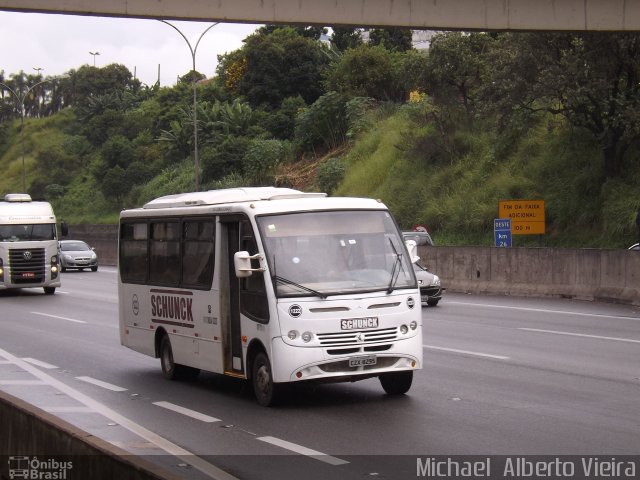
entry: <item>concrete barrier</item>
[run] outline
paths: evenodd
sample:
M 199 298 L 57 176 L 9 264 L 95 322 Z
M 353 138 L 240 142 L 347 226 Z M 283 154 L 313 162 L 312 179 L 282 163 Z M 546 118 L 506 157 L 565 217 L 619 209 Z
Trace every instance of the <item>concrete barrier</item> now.
M 441 277 L 443 284 L 449 291 L 474 293 L 537 296 L 552 296 L 640 305 L 640 252 L 623 250 L 543 248 L 523 248 L 420 246 L 417 251 L 422 260 L 430 269 Z M 102 265 L 117 265 L 117 225 L 78 225 L 70 227 L 69 238 L 84 240 L 95 247 Z
M 107 442 L 85 432 L 59 418 L 0 390 L 0 458 L 6 456 L 0 467 L 0 476 L 2 480 L 13 478 L 54 478 L 70 480 L 77 479 L 108 480 L 177 480 L 179 477 L 145 460 L 131 454 Z M 16 472 L 18 468 L 35 472 L 38 476 L 24 476 L 26 471 Z M 35 468 L 31 466 L 36 462 Z
M 640 252 L 624 250 L 537 248 L 459 247 L 436 247 L 420 246 L 417 251 L 424 263 L 441 278 L 444 286 L 451 291 L 473 293 L 537 296 L 550 296 L 640 305 Z
M 106 265 L 117 265 L 117 245 L 118 225 L 69 225 L 69 232 L 66 238 L 71 239 L 84 241 L 94 248 L 98 256 L 99 264 Z

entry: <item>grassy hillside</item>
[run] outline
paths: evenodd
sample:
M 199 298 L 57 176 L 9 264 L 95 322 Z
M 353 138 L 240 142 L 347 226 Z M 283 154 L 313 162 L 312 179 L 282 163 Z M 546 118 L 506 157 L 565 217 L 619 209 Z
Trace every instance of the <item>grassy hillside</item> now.
M 389 206 L 403 229 L 418 224 L 426 224 L 439 244 L 454 244 L 493 245 L 493 219 L 498 217 L 499 200 L 544 199 L 546 208 L 547 234 L 543 236 L 514 235 L 514 247 L 527 245 L 622 248 L 636 242 L 637 232 L 634 222 L 636 212 L 640 204 L 640 162 L 628 162 L 625 177 L 606 180 L 598 147 L 588 135 L 572 130 L 556 119 L 544 119 L 516 138 L 505 138 L 477 126 L 471 131 L 458 131 L 451 135 L 447 152 L 443 152 L 443 141 L 432 124 L 416 121 L 410 109 L 401 109 L 395 113 L 371 123 L 377 125 L 362 135 L 345 157 L 349 168 L 335 194 L 379 197 Z
M 380 198 L 389 206 L 402 228 L 408 229 L 417 224 L 427 225 L 437 243 L 443 245 L 493 245 L 493 219 L 498 217 L 498 201 L 514 199 L 542 199 L 546 201 L 547 234 L 543 236 L 514 236 L 514 246 L 534 245 L 547 246 L 625 248 L 636 241 L 635 213 L 640 205 L 640 167 L 637 152 L 630 152 L 624 176 L 613 179 L 606 179 L 598 147 L 588 135 L 570 128 L 556 118 L 546 118 L 517 134 L 503 132 L 497 135 L 494 127 L 478 125 L 444 134 L 420 112 L 420 106 L 404 106 L 391 108 L 387 106 L 371 112 L 365 129 L 348 145 L 328 157 L 340 156 L 347 169 L 333 194 Z M 59 217 L 73 223 L 115 223 L 120 209 L 111 199 L 105 199 L 96 185 L 90 165 L 69 161 L 75 168 L 64 173 L 69 180 L 62 192 L 47 199 L 53 203 Z M 44 182 L 53 172 L 47 172 L 46 153 L 68 140 L 69 136 L 63 132 L 70 121 L 69 113 L 63 112 L 51 118 L 25 121 L 24 138 L 27 191 L 34 181 Z M 0 131 L 0 194 L 22 191 L 22 164 L 18 123 L 13 123 Z M 167 168 L 139 190 L 137 197 L 145 201 L 160 195 L 191 189 L 193 166 L 188 162 Z M 309 171 L 320 162 L 301 161 L 297 166 L 287 166 L 286 178 L 304 178 L 304 182 L 293 187 L 316 190 L 320 184 Z M 212 188 L 231 186 L 222 183 L 208 186 Z M 232 177 L 235 184 L 242 184 L 241 178 Z

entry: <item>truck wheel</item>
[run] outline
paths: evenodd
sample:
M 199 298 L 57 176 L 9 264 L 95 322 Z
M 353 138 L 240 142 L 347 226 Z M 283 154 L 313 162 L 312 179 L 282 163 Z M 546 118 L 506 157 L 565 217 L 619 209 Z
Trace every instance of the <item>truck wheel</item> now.
M 272 369 L 267 355 L 263 352 L 259 352 L 255 357 L 252 365 L 251 376 L 253 388 L 257 402 L 262 406 L 268 407 L 276 405 L 281 400 L 283 385 L 273 382 Z
M 392 395 L 401 395 L 406 393 L 411 388 L 413 376 L 413 371 L 400 371 L 398 372 L 383 373 L 379 377 L 380 383 L 387 394 Z
M 45 295 L 52 295 L 55 293 L 56 287 L 43 287 Z

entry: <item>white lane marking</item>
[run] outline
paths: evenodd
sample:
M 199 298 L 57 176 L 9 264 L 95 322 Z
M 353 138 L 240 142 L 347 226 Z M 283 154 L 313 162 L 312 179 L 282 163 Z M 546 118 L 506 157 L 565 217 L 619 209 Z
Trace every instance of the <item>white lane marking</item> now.
M 214 417 L 209 416 L 196 411 L 192 410 L 164 401 L 158 402 L 153 402 L 154 405 L 167 409 L 198 420 L 208 423 L 212 423 L 222 421 Z
M 79 320 L 61 316 L 53 315 L 45 313 L 39 312 L 30 312 L 31 314 L 49 317 L 52 318 L 59 319 L 76 323 L 84 324 L 88 323 L 85 321 Z
M 117 424 L 152 443 L 169 454 L 179 458 L 208 476 L 216 480 L 240 480 L 221 469 L 153 432 L 127 418 L 97 401 L 25 362 L 1 348 L 0 355 L 14 364 L 27 371 L 32 375 L 88 407 Z
M 22 360 L 39 367 L 47 369 L 55 369 L 60 368 L 56 366 L 36 359 L 30 358 L 22 358 Z
M 51 413 L 96 413 L 88 407 L 74 406 L 76 407 L 64 407 L 46 406 L 42 406 L 38 407 L 45 411 Z
M 501 309 L 506 309 L 517 310 L 541 313 L 563 314 L 570 315 L 603 318 L 609 318 L 629 320 L 636 321 L 640 321 L 638 317 L 614 315 L 599 314 L 579 312 L 559 310 L 545 309 L 525 307 L 498 305 L 488 304 L 472 303 L 451 301 L 447 301 L 447 304 L 452 304 L 477 307 L 483 307 Z
M 47 382 L 40 380 L 0 380 L 0 385 L 6 385 L 4 386 L 15 385 L 24 385 L 22 386 L 31 385 L 45 385 L 48 383 Z
M 83 376 L 80 377 L 74 377 L 78 380 L 98 386 L 112 391 L 119 392 L 125 391 L 128 389 L 99 380 L 98 380 L 91 377 Z
M 571 332 L 548 330 L 528 328 L 518 328 L 518 330 L 541 333 L 557 334 L 558 335 L 573 336 L 580 337 L 597 339 L 615 341 L 640 344 L 640 340 L 624 338 L 593 335 Z
M 256 439 L 294 452 L 303 455 L 337 466 L 350 463 L 350 462 L 325 454 L 321 452 L 304 447 L 284 440 L 269 436 L 259 437 Z
M 482 357 L 501 360 L 507 360 L 511 357 L 498 355 L 477 352 L 471 351 L 448 348 L 429 345 L 423 345 L 423 348 L 448 352 L 469 355 Z

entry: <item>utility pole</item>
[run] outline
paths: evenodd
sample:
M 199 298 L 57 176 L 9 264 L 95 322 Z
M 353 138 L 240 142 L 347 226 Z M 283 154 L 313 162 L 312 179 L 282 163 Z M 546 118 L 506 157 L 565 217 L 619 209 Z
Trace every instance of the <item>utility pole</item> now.
M 94 52 L 89 52 L 93 57 L 93 65 L 95 68 L 96 64 L 96 56 L 100 55 L 100 52 L 96 52 L 98 51 Z
M 196 75 L 196 52 L 199 44 L 204 35 L 212 28 L 221 22 L 216 22 L 211 25 L 201 34 L 196 43 L 195 47 L 193 47 L 187 38 L 178 28 L 167 21 L 163 20 L 159 20 L 168 25 L 174 29 L 183 37 L 190 49 L 192 58 L 192 76 L 193 98 L 193 113 L 194 135 L 194 157 L 195 179 L 195 191 L 199 191 L 200 187 L 199 182 L 199 170 L 198 143 L 197 120 L 197 90 L 196 86 L 197 82 Z
M 27 88 L 27 89 L 24 93 L 20 94 L 4 83 L 0 82 L 0 85 L 9 91 L 14 96 L 16 103 L 16 105 L 19 109 L 21 117 L 20 139 L 22 163 L 22 189 L 23 193 L 26 193 L 26 176 L 24 152 L 24 133 L 23 135 L 25 111 L 24 103 L 27 96 L 34 88 L 53 79 L 48 79 L 37 83 Z

